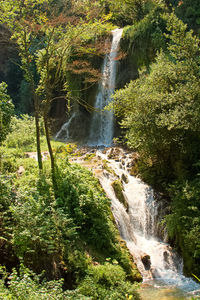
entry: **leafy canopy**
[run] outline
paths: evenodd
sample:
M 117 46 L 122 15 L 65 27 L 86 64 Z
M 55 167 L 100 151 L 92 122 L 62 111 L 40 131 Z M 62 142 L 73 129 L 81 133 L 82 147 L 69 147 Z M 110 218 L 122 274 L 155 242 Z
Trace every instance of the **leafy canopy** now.
M 169 165 L 174 169 L 176 161 L 184 160 L 187 152 L 188 168 L 191 161 L 199 152 L 198 142 L 200 137 L 200 82 L 199 67 L 200 63 L 199 58 L 199 39 L 193 35 L 192 31 L 186 32 L 186 26 L 173 13 L 164 15 L 164 17 L 167 21 L 167 29 L 169 33 L 167 37 L 169 41 L 167 52 L 162 51 L 158 54 L 155 62 L 150 67 L 150 73 L 141 72 L 140 78 L 132 82 L 123 89 L 116 92 L 114 99 L 114 105 L 116 113 L 122 118 L 121 126 L 127 129 L 126 136 L 128 145 L 136 149 L 147 156 Z M 188 148 L 188 143 L 193 144 L 193 147 Z

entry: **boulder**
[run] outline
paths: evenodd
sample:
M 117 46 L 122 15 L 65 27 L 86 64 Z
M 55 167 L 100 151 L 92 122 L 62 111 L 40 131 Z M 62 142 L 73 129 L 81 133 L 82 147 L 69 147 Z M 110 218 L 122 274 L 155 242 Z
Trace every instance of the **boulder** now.
M 114 147 L 116 148 L 111 148 L 109 153 L 108 156 L 109 159 L 114 159 L 114 160 L 119 162 L 122 154 L 122 150 L 120 148 Z
M 148 254 L 144 254 L 141 256 L 141 260 L 145 268 L 145 270 L 150 270 L 151 266 L 151 262 L 150 257 Z
M 129 180 L 127 175 L 123 173 L 121 177 L 121 180 L 127 184 L 129 181 Z

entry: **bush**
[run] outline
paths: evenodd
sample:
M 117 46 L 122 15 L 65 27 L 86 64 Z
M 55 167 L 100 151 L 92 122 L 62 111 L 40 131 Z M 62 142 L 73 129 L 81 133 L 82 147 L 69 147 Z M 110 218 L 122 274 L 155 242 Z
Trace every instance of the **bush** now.
M 96 248 L 104 250 L 112 246 L 116 232 L 110 218 L 110 201 L 106 197 L 104 192 L 100 186 L 97 179 L 95 179 L 89 171 L 77 165 L 72 165 L 66 164 L 59 167 L 60 172 L 57 176 L 59 188 L 59 196 L 57 200 L 58 205 L 67 208 L 70 216 L 73 220 L 77 227 L 80 235 L 85 241 Z
M 39 300 L 60 299 L 58 300 L 64 299 L 68 299 L 62 289 L 63 280 L 51 281 L 47 282 L 43 281 L 41 283 L 41 277 L 22 265 L 18 273 L 15 268 L 11 275 L 7 274 L 4 268 L 0 267 L 0 273 L 2 277 L 0 281 L 0 293 L 1 299 L 14 299 L 27 300 L 25 299 L 34 300 Z M 4 283 L 5 279 L 7 281 L 8 289 Z
M 13 115 L 14 107 L 11 101 L 10 97 L 7 93 L 7 85 L 5 82 L 1 82 L 3 83 L 0 83 L 0 145 L 5 138 L 9 131 L 11 116 Z
M 168 231 L 171 238 L 175 239 L 178 246 L 180 250 L 184 260 L 184 270 L 187 275 L 190 276 L 194 273 L 199 277 L 200 275 L 200 205 L 199 201 L 200 195 L 200 187 L 199 178 L 193 179 L 195 180 L 184 182 L 175 182 L 171 187 L 169 191 L 172 199 L 172 210 L 171 214 L 166 217 Z
M 9 148 L 13 148 L 20 149 L 23 151 L 36 151 L 36 139 L 35 134 L 36 136 L 35 123 L 34 118 L 30 116 L 26 115 L 21 115 L 21 117 L 20 118 L 14 117 L 12 118 L 11 123 L 11 132 L 9 133 L 5 142 L 5 146 Z M 42 131 L 41 132 L 41 143 L 45 143 L 45 138 Z
M 92 266 L 89 271 L 89 273 L 79 286 L 78 291 L 82 294 L 90 297 L 94 300 L 104 300 L 104 299 L 108 300 L 125 299 L 127 295 L 131 295 L 134 297 L 131 299 L 140 299 L 136 292 L 137 285 L 135 285 L 125 281 L 126 279 L 126 275 L 122 268 L 118 265 L 114 265 L 109 263 L 103 264 L 105 265 Z

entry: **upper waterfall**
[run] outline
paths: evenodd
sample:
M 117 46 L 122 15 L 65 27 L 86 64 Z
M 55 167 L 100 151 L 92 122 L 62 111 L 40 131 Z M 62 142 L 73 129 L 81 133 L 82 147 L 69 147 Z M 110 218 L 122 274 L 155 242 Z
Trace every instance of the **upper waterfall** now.
M 113 38 L 110 53 L 105 56 L 102 68 L 102 78 L 99 84 L 98 89 L 98 93 L 96 97 L 95 108 L 92 118 L 89 135 L 88 145 L 93 146 L 110 146 L 112 143 L 114 128 L 114 117 L 112 111 L 103 111 L 104 107 L 109 104 L 111 100 L 111 96 L 114 92 L 116 79 L 117 63 L 116 57 L 117 57 L 119 43 L 122 35 L 123 29 L 116 29 L 112 31 Z

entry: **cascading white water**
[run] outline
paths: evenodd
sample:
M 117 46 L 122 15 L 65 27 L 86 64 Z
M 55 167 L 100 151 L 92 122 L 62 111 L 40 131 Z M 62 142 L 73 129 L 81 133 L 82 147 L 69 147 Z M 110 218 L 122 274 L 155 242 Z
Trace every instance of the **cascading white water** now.
M 104 107 L 109 104 L 111 100 L 111 96 L 113 93 L 115 88 L 116 74 L 116 70 L 117 62 L 116 60 L 119 43 L 122 35 L 123 29 L 116 29 L 112 31 L 113 37 L 110 53 L 106 55 L 103 63 L 102 74 L 102 79 L 100 83 L 99 82 L 98 93 L 96 99 L 95 107 L 95 111 L 93 114 L 91 122 L 89 136 L 88 145 L 93 146 L 110 146 L 112 143 L 114 126 L 113 125 L 114 121 L 114 117 L 112 111 L 103 111 Z
M 153 190 L 139 179 L 130 175 L 127 169 L 127 165 L 129 164 L 129 154 L 125 155 L 121 149 L 121 153 L 117 160 L 112 159 L 108 159 L 108 155 L 103 154 L 99 150 L 98 153 L 100 157 L 109 161 L 109 166 L 115 171 L 115 176 L 104 172 L 100 179 L 101 184 L 108 196 L 112 201 L 112 210 L 120 233 L 122 237 L 126 242 L 127 246 L 132 254 L 140 272 L 142 274 L 144 281 L 156 279 L 162 284 L 177 287 L 186 292 L 195 293 L 200 293 L 200 285 L 195 282 L 191 279 L 184 276 L 182 270 L 182 261 L 172 248 L 157 237 L 158 219 L 159 208 L 158 203 L 154 197 Z M 125 208 L 123 204 L 117 199 L 111 184 L 116 179 L 116 175 L 119 179 L 126 178 L 123 182 L 123 192 L 129 208 Z
M 72 121 L 75 117 L 76 116 L 76 112 L 73 112 L 68 121 L 62 125 L 61 129 L 58 132 L 55 137 L 55 140 L 67 141 L 69 138 L 70 137 L 69 132 L 69 127 Z

